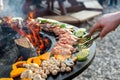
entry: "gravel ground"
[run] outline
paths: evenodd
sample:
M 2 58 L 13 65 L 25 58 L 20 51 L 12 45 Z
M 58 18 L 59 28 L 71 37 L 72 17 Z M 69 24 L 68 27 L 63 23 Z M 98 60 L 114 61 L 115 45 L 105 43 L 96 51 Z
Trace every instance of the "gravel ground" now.
M 98 39 L 96 42 L 97 46 L 96 51 L 96 55 L 94 60 L 92 64 L 81 74 L 72 80 L 120 80 L 120 43 L 119 45 L 120 41 L 120 26 L 113 32 L 109 33 L 106 37 L 102 39 Z M 112 6 L 114 7 L 109 7 L 104 4 L 104 10 L 102 15 L 108 13 L 118 11 L 120 11 L 120 5 L 116 7 Z M 96 17 L 93 21 L 89 21 L 90 23 L 94 23 L 100 16 L 98 17 Z M 88 26 L 85 28 L 90 29 L 89 25 L 85 24 L 81 25 L 84 26 Z

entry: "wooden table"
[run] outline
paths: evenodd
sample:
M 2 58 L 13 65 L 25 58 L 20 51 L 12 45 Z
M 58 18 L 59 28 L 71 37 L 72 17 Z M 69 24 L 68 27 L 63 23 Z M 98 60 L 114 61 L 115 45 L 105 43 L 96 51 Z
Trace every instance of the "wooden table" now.
M 66 15 L 67 13 L 67 11 L 65 7 L 64 2 L 66 0 L 57 0 L 58 2 L 59 8 L 61 12 L 61 15 Z M 54 4 L 55 0 L 45 0 L 47 1 L 48 9 L 49 9 L 53 10 L 54 8 Z M 72 5 L 76 5 L 77 3 L 77 1 L 75 0 L 68 0 L 68 2 Z

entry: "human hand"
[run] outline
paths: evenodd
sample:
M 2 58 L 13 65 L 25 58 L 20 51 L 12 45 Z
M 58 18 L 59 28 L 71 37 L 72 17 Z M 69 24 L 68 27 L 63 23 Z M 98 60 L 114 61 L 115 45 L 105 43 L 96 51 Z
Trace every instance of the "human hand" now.
M 95 31 L 100 30 L 101 30 L 100 35 L 101 39 L 102 38 L 107 34 L 112 31 L 116 29 L 120 23 L 120 12 L 118 12 L 114 13 L 106 14 L 99 19 L 93 26 L 90 31 L 90 35 L 92 35 Z

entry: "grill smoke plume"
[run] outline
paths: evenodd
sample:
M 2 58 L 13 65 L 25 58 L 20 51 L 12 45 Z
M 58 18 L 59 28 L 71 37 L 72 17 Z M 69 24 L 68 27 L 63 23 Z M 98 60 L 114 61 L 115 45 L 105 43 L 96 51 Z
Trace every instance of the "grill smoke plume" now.
M 22 12 L 22 7 L 25 0 L 0 0 L 0 9 L 2 9 L 2 10 L 0 10 L 0 17 L 3 17 L 3 16 L 12 16 L 12 17 L 24 17 L 25 15 L 23 14 L 23 12 Z M 5 6 L 3 7 L 3 6 Z M 3 1 L 3 2 L 2 2 Z M 3 8 L 3 9 L 2 8 Z

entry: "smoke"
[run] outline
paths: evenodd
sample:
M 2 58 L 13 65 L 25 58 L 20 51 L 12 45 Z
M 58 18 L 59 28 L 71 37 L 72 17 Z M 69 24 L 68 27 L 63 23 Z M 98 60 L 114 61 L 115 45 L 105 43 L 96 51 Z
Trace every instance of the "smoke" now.
M 4 4 L 3 10 L 0 10 L 0 17 L 8 16 L 15 17 L 24 17 L 25 16 L 22 10 L 22 7 L 25 1 L 26 0 L 3 0 L 3 6 Z

